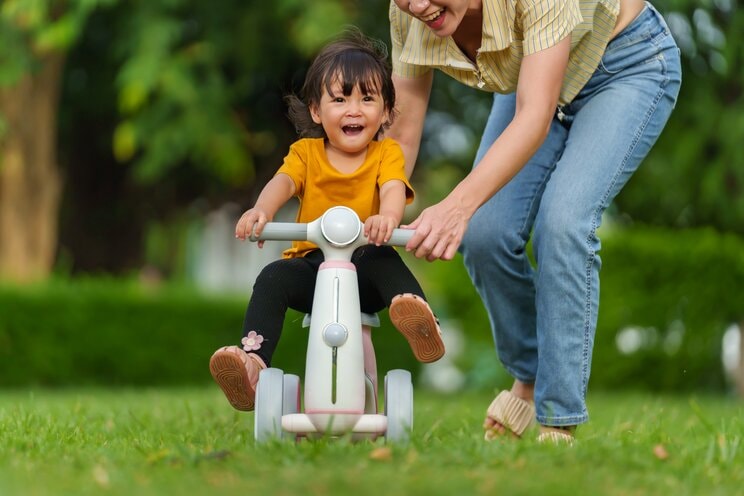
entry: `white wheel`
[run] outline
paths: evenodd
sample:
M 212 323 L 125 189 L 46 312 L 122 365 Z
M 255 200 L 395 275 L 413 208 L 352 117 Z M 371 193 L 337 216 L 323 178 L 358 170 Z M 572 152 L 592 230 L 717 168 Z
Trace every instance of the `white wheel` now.
M 264 443 L 274 439 L 282 439 L 281 418 L 283 414 L 284 392 L 284 375 L 282 369 L 268 368 L 260 371 L 259 380 L 257 385 L 254 418 L 254 435 L 257 443 Z
M 405 370 L 390 370 L 385 377 L 385 414 L 387 417 L 387 425 L 386 438 L 388 442 L 404 443 L 408 442 L 413 425 L 413 389 L 410 371 Z
M 298 413 L 300 409 L 300 380 L 297 375 L 289 374 L 285 374 L 283 377 L 283 407 L 282 412 L 285 416 L 287 414 Z

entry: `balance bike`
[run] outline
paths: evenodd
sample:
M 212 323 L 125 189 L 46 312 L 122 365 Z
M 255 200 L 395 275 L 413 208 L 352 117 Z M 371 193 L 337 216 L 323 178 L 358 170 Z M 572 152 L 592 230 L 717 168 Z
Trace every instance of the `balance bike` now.
M 376 315 L 361 314 L 356 269 L 350 260 L 354 249 L 369 243 L 363 235 L 363 225 L 354 211 L 346 207 L 332 207 L 319 218 L 309 223 L 267 223 L 260 237 L 251 236 L 251 240 L 307 240 L 316 244 L 324 253 L 325 259 L 318 269 L 312 312 L 304 321 L 310 327 L 308 341 L 304 386 L 304 411 L 301 412 L 300 378 L 275 367 L 261 370 L 256 391 L 254 430 L 256 442 L 261 443 L 276 439 L 295 439 L 299 436 L 338 436 L 350 434 L 354 438 L 373 438 L 384 436 L 389 442 L 406 442 L 409 438 L 413 423 L 413 389 L 410 371 L 393 369 L 386 374 L 384 384 L 384 413 L 380 414 L 377 407 L 376 366 L 368 325 L 380 325 Z M 396 229 L 387 245 L 404 246 L 413 234 L 412 230 Z

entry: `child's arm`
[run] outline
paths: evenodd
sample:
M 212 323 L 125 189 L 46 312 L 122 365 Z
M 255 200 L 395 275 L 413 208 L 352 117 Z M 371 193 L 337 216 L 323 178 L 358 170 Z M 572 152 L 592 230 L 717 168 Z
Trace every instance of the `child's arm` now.
M 385 182 L 380 188 L 380 209 L 379 214 L 370 216 L 365 222 L 364 229 L 364 234 L 368 239 L 370 243 L 374 243 L 378 246 L 388 241 L 390 238 L 394 229 L 399 225 L 402 219 L 406 202 L 406 186 L 404 182 L 400 180 L 394 179 Z
M 256 236 L 260 235 L 266 223 L 272 220 L 277 211 L 294 195 L 295 189 L 294 181 L 287 174 L 279 173 L 274 176 L 266 185 L 261 192 L 253 208 L 249 209 L 241 216 L 236 225 L 235 232 L 236 238 L 243 240 L 250 235 L 252 230 Z M 259 248 L 263 246 L 263 241 L 258 241 Z

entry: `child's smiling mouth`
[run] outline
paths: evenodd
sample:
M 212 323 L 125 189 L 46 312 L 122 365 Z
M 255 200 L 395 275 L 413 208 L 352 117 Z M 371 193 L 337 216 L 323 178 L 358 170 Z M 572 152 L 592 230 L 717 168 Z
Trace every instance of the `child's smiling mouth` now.
M 348 125 L 342 126 L 342 131 L 343 131 L 345 135 L 354 136 L 355 136 L 361 133 L 364 129 L 364 127 L 360 125 L 352 124 L 353 125 Z

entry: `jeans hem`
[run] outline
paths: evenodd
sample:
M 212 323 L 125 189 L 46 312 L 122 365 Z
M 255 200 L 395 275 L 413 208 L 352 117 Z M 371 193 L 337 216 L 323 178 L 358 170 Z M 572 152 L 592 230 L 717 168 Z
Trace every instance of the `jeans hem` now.
M 565 427 L 579 425 L 588 422 L 588 414 L 584 413 L 579 415 L 557 416 L 545 416 L 537 415 L 536 420 L 540 425 L 552 427 Z

